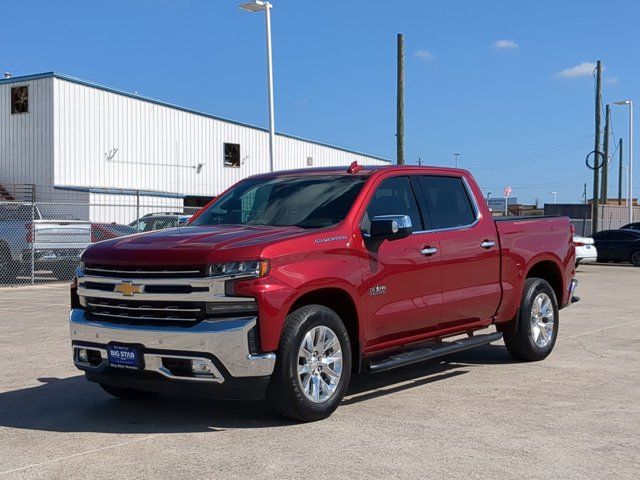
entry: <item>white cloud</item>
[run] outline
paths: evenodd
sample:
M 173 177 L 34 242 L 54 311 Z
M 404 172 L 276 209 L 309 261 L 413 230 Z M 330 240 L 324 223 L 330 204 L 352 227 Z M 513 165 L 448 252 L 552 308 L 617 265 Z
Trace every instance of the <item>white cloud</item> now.
M 574 78 L 586 76 L 591 76 L 596 68 L 596 62 L 584 62 L 574 66 L 564 69 L 556 74 L 555 77 L 566 78 Z
M 619 79 L 617 76 L 613 76 L 611 77 L 606 77 L 605 79 L 605 83 L 607 84 L 614 85 L 619 83 Z
M 517 49 L 519 46 L 515 41 L 507 39 L 500 39 L 494 43 L 494 47 L 498 49 L 508 50 Z
M 428 50 L 420 49 L 422 50 L 417 50 L 414 54 L 414 56 L 422 60 L 429 61 L 427 60 L 432 60 L 436 58 L 434 54 Z

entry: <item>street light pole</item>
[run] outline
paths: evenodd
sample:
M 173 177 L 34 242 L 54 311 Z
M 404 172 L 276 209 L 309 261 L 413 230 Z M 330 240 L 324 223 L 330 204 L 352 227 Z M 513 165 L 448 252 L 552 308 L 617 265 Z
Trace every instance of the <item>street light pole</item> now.
M 557 193 L 558 192 L 554 191 L 552 192 L 551 192 L 553 196 L 554 200 L 554 204 L 558 203 L 557 202 Z
M 629 144 L 628 177 L 627 183 L 628 185 L 628 190 L 627 195 L 628 201 L 629 223 L 633 223 L 633 150 L 633 100 L 624 100 L 622 101 L 614 102 L 615 105 L 627 105 L 629 108 Z
M 458 168 L 458 158 L 460 155 L 460 153 L 454 153 L 453 156 L 454 154 L 455 162 L 455 168 Z
M 262 0 L 255 0 L 239 5 L 241 9 L 254 13 L 265 10 L 266 40 L 267 70 L 268 96 L 269 122 L 269 170 L 274 172 L 275 144 L 275 123 L 273 85 L 272 45 L 271 38 L 271 27 L 270 12 L 272 5 L 270 2 Z

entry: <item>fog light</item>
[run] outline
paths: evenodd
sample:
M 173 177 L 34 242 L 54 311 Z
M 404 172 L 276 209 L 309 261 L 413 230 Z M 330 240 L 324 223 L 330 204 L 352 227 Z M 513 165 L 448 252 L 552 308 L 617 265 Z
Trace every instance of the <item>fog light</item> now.
M 201 360 L 192 360 L 192 372 L 196 375 L 213 375 L 213 371 L 210 367 L 209 361 Z
M 87 349 L 83 348 L 79 348 L 81 349 L 78 349 L 78 360 L 83 363 L 89 363 L 89 358 Z

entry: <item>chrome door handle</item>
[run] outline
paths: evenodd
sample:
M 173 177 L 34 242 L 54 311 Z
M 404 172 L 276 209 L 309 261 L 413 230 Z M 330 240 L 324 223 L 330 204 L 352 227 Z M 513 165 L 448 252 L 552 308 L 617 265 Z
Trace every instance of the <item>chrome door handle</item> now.
M 427 256 L 430 256 L 436 254 L 438 251 L 438 249 L 434 247 L 426 247 L 420 250 L 420 254 Z
M 479 245 L 483 248 L 488 249 L 495 246 L 495 242 L 494 241 L 486 240 Z

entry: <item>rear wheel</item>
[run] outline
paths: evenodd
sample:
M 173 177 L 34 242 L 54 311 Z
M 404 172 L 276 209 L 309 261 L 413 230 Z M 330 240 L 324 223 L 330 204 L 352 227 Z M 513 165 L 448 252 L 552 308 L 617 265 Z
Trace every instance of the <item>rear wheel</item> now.
M 530 278 L 525 281 L 525 286 L 518 315 L 516 319 L 517 324 L 515 332 L 504 332 L 505 345 L 513 358 L 524 361 L 537 361 L 546 358 L 553 350 L 556 340 L 559 325 L 557 300 L 553 289 L 546 280 L 537 278 Z
M 639 267 L 640 267 L 640 250 L 637 250 L 633 252 L 630 258 L 630 261 L 634 266 Z
M 0 250 L 0 283 L 12 283 L 16 280 L 17 272 L 17 264 L 13 262 L 13 261 L 9 253 L 5 250 Z
M 268 390 L 268 395 L 275 409 L 285 416 L 303 422 L 320 420 L 329 416 L 337 408 L 345 393 L 349 383 L 351 368 L 351 351 L 348 333 L 341 319 L 332 309 L 319 305 L 309 305 L 300 308 L 288 315 L 280 344 L 275 368 Z
M 99 384 L 102 389 L 109 394 L 116 397 L 126 399 L 135 399 L 146 398 L 158 395 L 154 392 L 150 392 L 146 391 L 127 388 L 117 387 L 112 386 L 103 384 Z
M 77 267 L 75 264 L 69 263 L 61 263 L 53 266 L 52 269 L 53 274 L 57 279 L 62 280 L 71 280 L 75 274 L 75 271 Z

